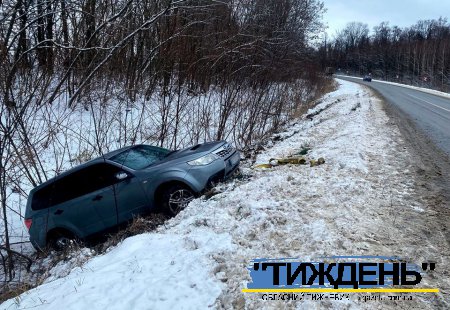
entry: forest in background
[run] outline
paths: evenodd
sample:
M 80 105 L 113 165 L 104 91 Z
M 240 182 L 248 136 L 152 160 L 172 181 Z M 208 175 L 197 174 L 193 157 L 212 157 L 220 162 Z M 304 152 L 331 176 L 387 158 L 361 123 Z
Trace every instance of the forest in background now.
M 432 88 L 447 92 L 450 92 L 450 25 L 445 17 L 434 20 L 423 20 L 410 27 L 402 28 L 391 26 L 386 21 L 374 27 L 372 35 L 369 31 L 368 25 L 361 22 L 351 22 L 343 29 L 338 31 L 334 39 L 324 43 L 320 50 L 323 65 L 332 66 L 344 73 L 363 75 L 370 73 L 376 78 L 418 86 Z
M 1 84 L 4 100 L 10 104 L 21 105 L 14 96 L 18 76 L 33 73 L 48 83 L 53 79 L 58 82 L 46 91 L 50 94 L 42 103 L 51 103 L 64 90 L 70 94 L 70 106 L 92 87 L 101 87 L 93 82 L 101 83 L 107 78 L 119 81 L 126 92 L 132 98 L 142 91 L 149 95 L 160 85 L 166 92 L 172 80 L 195 91 L 205 91 L 212 85 L 223 85 L 231 81 L 237 81 L 254 87 L 275 81 L 290 81 L 314 73 L 313 51 L 307 44 L 317 35 L 321 28 L 320 18 L 323 7 L 318 1 L 298 0 L 267 1 L 263 0 L 185 0 L 129 1 L 84 0 L 80 1 L 50 0 L 2 1 L 0 49 L 2 71 Z

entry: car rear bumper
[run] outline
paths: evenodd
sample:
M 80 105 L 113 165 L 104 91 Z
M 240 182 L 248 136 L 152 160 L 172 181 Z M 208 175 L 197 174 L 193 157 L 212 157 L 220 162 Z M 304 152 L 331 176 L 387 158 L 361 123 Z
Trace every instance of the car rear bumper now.
M 33 234 L 32 236 L 31 234 L 29 240 L 33 247 L 38 251 L 42 251 L 46 246 L 46 242 L 45 237 L 43 238 L 33 238 Z

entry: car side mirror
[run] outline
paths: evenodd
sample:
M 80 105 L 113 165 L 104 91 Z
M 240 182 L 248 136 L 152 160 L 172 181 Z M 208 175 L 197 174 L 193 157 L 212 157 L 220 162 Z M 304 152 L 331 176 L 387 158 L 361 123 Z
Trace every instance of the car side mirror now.
M 122 171 L 120 172 L 119 172 L 115 174 L 115 178 L 118 180 L 124 180 L 124 179 L 128 178 L 128 174 L 126 172 Z

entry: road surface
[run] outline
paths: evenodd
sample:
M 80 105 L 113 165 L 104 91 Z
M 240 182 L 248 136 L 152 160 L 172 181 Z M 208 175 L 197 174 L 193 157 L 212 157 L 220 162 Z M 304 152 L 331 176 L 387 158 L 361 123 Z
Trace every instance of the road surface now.
M 368 86 L 377 91 L 385 100 L 388 104 L 393 105 L 401 112 L 405 114 L 437 147 L 450 156 L 450 98 L 443 97 L 422 92 L 417 90 L 389 84 L 377 82 L 378 81 L 366 82 L 362 81 L 362 78 L 354 78 L 338 76 L 339 78 L 360 83 Z

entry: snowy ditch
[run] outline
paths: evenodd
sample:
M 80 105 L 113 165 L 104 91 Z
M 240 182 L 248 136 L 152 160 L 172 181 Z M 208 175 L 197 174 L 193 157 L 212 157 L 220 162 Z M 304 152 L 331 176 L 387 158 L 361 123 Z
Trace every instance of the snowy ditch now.
M 421 285 L 441 288 L 441 294 L 415 295 L 413 299 L 404 303 L 393 301 L 366 304 L 356 297 L 340 301 L 264 301 L 259 294 L 245 294 L 241 292 L 250 279 L 246 267 L 253 258 L 299 257 L 305 262 L 318 257 L 337 255 L 374 255 L 397 256 L 414 263 L 432 260 L 439 266 L 448 266 L 448 245 L 443 235 L 441 243 L 431 243 L 422 231 L 431 227 L 423 219 L 431 216 L 425 200 L 416 193 L 414 176 L 415 164 L 397 127 L 387 117 L 380 102 L 369 90 L 350 82 L 339 81 L 339 89 L 323 97 L 321 102 L 303 118 L 294 122 L 288 131 L 282 133 L 255 158 L 252 166 L 266 163 L 272 158 L 286 157 L 296 154 L 305 146 L 311 149 L 305 157 L 309 159 L 325 158 L 325 164 L 315 167 L 307 165 L 284 165 L 269 169 L 256 169 L 243 165 L 243 175 L 251 175 L 249 180 L 236 180 L 220 185 L 220 193 L 207 200 L 197 198 L 187 209 L 152 232 L 128 238 L 102 255 L 91 258 L 62 277 L 58 277 L 58 270 L 40 286 L 2 304 L 1 309 L 138 309 L 277 308 L 354 308 L 383 309 L 404 306 L 423 309 L 448 306 L 445 295 L 450 286 L 448 274 L 442 268 L 433 275 L 425 275 Z M 63 264 L 56 267 L 62 270 L 68 267 Z

